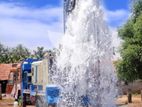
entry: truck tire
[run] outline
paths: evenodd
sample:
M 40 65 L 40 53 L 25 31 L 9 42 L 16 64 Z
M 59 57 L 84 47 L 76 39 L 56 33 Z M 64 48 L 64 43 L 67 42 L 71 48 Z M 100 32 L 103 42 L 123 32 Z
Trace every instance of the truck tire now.
M 47 107 L 47 105 L 44 101 L 44 97 L 42 96 L 37 96 L 36 99 L 36 107 Z

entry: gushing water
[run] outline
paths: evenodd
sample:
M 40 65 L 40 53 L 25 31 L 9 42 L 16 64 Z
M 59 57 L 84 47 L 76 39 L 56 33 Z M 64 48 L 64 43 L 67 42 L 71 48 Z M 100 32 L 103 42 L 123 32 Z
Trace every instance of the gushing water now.
M 67 19 L 66 27 L 67 27 L 65 34 L 62 39 L 61 44 L 61 50 L 60 48 L 59 56 L 57 56 L 57 70 L 53 76 L 53 82 L 54 84 L 58 84 L 61 88 L 61 98 L 59 102 L 59 107 L 112 107 L 116 107 L 115 102 L 115 97 L 117 93 L 116 84 L 117 78 L 116 80 L 116 75 L 112 66 L 111 55 L 112 57 L 111 38 L 111 37 L 108 29 L 103 20 L 103 14 L 100 8 L 99 4 L 99 0 L 77 0 L 76 6 L 74 10 L 69 15 Z

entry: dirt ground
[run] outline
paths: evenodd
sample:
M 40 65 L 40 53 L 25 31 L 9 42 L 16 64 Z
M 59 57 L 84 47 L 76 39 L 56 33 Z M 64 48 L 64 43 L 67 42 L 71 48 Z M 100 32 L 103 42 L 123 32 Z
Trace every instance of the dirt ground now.
M 127 104 L 127 96 L 122 96 L 117 99 L 117 103 L 119 106 L 120 107 L 142 107 L 142 103 L 140 95 L 133 95 L 132 101 L 134 102 L 131 104 Z M 0 107 L 13 107 L 14 99 L 12 97 L 6 96 L 5 98 L 4 96 L 2 100 L 0 100 Z M 33 106 L 26 106 L 29 107 L 35 107 Z
M 128 104 L 128 102 L 127 102 L 127 96 L 124 95 L 124 96 L 122 96 L 118 98 L 117 103 L 118 105 L 122 105 L 122 107 L 142 107 L 142 101 L 141 101 L 141 96 L 140 95 L 133 95 L 133 97 L 132 97 L 132 104 Z M 120 106 L 121 107 L 121 106 Z
M 10 98 L 8 98 L 4 97 L 1 101 L 0 99 L 0 107 L 13 107 L 14 99 Z

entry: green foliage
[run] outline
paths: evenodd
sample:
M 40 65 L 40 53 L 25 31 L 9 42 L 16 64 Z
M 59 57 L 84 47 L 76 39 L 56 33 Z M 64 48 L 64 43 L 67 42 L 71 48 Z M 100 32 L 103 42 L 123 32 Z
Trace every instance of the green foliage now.
M 12 53 L 13 60 L 14 59 L 17 61 L 19 61 L 29 57 L 30 55 L 30 53 L 28 49 L 24 47 L 20 44 L 21 45 L 16 46 L 18 47 L 13 48 Z
M 12 48 L 4 47 L 1 43 L 0 45 L 0 63 L 15 63 L 20 61 L 26 58 L 30 57 L 30 53 L 29 50 L 21 45 L 16 46 L 18 47 Z
M 31 53 L 28 48 L 25 47 L 21 45 L 22 44 L 15 46 L 17 47 L 11 48 L 6 47 L 0 43 L 0 63 L 16 63 L 21 61 L 27 58 L 33 58 L 42 59 L 47 51 L 44 50 L 44 47 L 38 47 L 36 48 L 38 49 L 34 50 L 34 54 L 31 54 Z
M 142 40 L 142 35 L 141 37 L 142 33 L 142 13 L 141 16 L 140 14 L 138 18 L 137 18 L 135 23 L 134 24 L 134 30 L 136 35 L 135 35 L 138 39 Z
M 22 101 L 23 103 L 22 98 L 22 96 L 20 96 L 18 100 L 18 106 L 21 107 L 22 107 Z
M 44 56 L 46 52 L 44 49 L 44 47 L 37 47 L 37 50 L 34 50 L 34 57 L 38 59 L 42 59 Z
M 119 36 L 123 39 L 128 39 L 133 37 L 134 35 L 133 22 L 134 21 L 128 20 L 128 22 L 121 28 L 120 28 L 119 32 Z
M 119 36 L 122 38 L 123 42 L 121 52 L 122 60 L 118 61 L 116 68 L 117 68 L 118 73 L 118 77 L 122 80 L 129 82 L 131 82 L 138 79 L 142 79 L 142 0 L 139 0 L 134 4 L 133 9 L 133 15 L 127 22 L 124 26 L 119 29 Z
M 1 44 L 0 45 L 0 63 L 4 62 L 7 63 L 8 63 L 10 59 L 9 58 L 10 53 L 9 48 L 5 47 Z
M 142 12 L 142 0 L 138 0 L 135 2 L 134 3 L 132 10 L 133 9 L 132 13 L 133 11 L 134 21 Z

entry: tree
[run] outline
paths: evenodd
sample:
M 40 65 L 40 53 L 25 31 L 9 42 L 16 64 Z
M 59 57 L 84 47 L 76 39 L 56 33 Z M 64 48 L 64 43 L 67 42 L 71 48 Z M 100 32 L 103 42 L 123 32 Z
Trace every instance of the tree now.
M 134 2 L 134 4 L 132 10 L 133 14 L 132 15 L 125 25 L 120 28 L 119 31 L 119 35 L 123 41 L 123 43 L 121 49 L 121 54 L 122 60 L 118 61 L 117 65 L 118 77 L 122 80 L 126 82 L 132 82 L 139 79 L 142 79 L 142 0 L 137 0 L 137 2 Z M 129 92 L 129 101 L 131 101 L 131 96 Z
M 124 26 L 119 29 L 119 35 L 123 41 L 122 47 L 121 49 L 121 53 L 122 59 L 117 65 L 118 76 L 123 80 L 130 82 L 131 82 L 138 79 L 142 79 L 142 47 L 142 0 L 137 0 L 139 1 L 135 2 L 133 10 L 133 14 L 132 16 L 127 22 Z M 136 8 L 140 8 L 139 10 Z M 139 4 L 140 2 L 141 4 Z M 135 19 L 137 20 L 134 20 Z
M 9 53 L 9 48 L 4 46 L 4 45 L 0 43 L 0 63 L 9 63 L 9 57 L 10 51 Z
M 132 11 L 134 17 L 133 17 L 135 21 L 136 19 L 142 12 L 142 0 L 134 0 L 133 3 L 134 1 Z
M 27 48 L 21 45 L 18 45 L 14 48 L 10 48 L 3 46 L 5 45 L 0 44 L 0 63 L 16 63 L 26 58 L 30 57 L 31 54 Z
M 42 59 L 44 56 L 46 52 L 44 49 L 44 47 L 37 47 L 37 50 L 34 50 L 34 57 L 40 59 Z
M 20 44 L 18 45 L 14 48 L 12 50 L 11 54 L 12 62 L 18 62 L 29 57 L 30 57 L 31 54 L 28 49 Z

